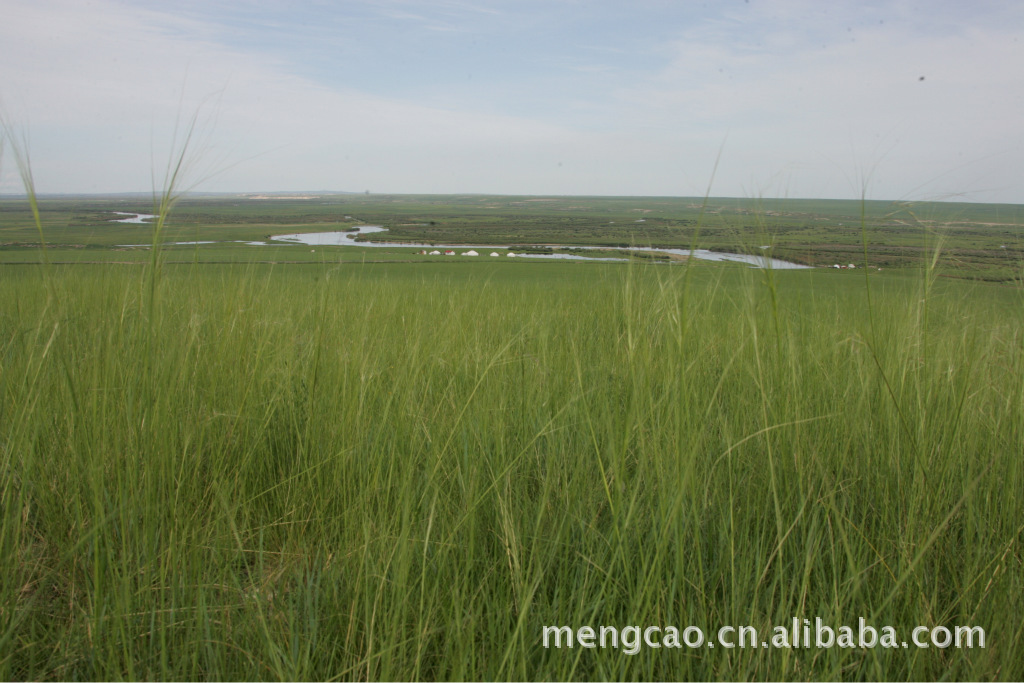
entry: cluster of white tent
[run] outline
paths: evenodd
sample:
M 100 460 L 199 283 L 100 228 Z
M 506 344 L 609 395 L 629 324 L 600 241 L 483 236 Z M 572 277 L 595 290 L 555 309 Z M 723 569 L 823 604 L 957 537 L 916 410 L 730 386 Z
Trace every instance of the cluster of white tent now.
M 456 255 L 456 251 L 449 249 L 444 251 L 436 250 L 429 251 L 425 250 L 420 250 L 419 254 L 424 255 L 447 255 L 449 256 Z M 463 256 L 477 256 L 481 255 L 475 250 L 471 249 L 460 254 Z M 489 255 L 491 257 L 499 257 L 500 253 L 492 251 Z M 510 251 L 505 255 L 508 257 L 515 257 L 518 255 Z

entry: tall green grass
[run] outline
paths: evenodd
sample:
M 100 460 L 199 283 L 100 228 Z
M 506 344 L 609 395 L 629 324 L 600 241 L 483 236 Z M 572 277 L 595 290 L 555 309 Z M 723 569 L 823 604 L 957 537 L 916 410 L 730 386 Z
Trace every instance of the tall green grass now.
M 679 267 L 536 264 L 248 266 L 165 265 L 159 245 L 195 128 L 193 120 L 159 200 L 151 261 L 137 266 L 70 266 L 4 270 L 0 287 L 0 396 L 0 677 L 11 679 L 656 679 L 1021 678 L 1024 499 L 1024 300 L 1019 289 L 937 281 L 933 262 L 918 277 L 759 271 L 694 263 Z M 754 626 L 762 634 L 797 617 L 839 625 L 895 625 L 905 640 L 913 626 L 982 626 L 988 635 L 984 649 L 735 649 L 608 651 L 542 648 L 542 626 Z M 16 154 L 44 245 L 26 157 Z
M 682 267 L 486 263 L 467 265 L 178 266 L 155 273 L 141 266 L 51 267 L 45 288 L 33 271 L 6 269 L 0 282 L 0 546 L 0 678 L 624 679 L 1020 678 L 1022 661 L 1024 477 L 1024 307 L 1019 289 L 871 274 L 871 308 L 862 278 L 830 273 L 775 273 L 699 264 Z M 543 649 L 542 625 L 756 626 L 763 634 L 795 617 L 855 626 L 860 616 L 879 626 L 981 625 L 988 635 L 985 649 L 641 650 Z

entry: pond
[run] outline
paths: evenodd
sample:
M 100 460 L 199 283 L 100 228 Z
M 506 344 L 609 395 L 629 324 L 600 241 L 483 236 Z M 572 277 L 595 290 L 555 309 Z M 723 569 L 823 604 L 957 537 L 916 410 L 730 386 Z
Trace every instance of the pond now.
M 119 215 L 129 216 L 129 218 L 117 219 L 111 222 L 125 223 L 142 224 L 148 223 L 152 219 L 158 217 L 155 215 L 115 211 L 112 213 Z

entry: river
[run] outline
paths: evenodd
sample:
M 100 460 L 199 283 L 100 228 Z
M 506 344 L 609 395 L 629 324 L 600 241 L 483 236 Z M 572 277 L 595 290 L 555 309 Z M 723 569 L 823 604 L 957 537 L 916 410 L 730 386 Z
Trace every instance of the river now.
M 520 247 L 504 245 L 434 244 L 407 242 L 388 242 L 356 241 L 357 236 L 385 232 L 389 229 L 375 225 L 361 225 L 350 231 L 287 234 L 271 236 L 270 242 L 256 241 L 233 241 L 254 246 L 269 246 L 276 242 L 296 243 L 311 246 L 352 246 L 378 248 L 404 248 L 437 250 L 472 249 L 492 250 L 499 249 L 511 252 Z M 741 262 L 759 268 L 769 267 L 778 270 L 789 269 L 809 269 L 807 266 L 765 256 L 712 251 L 704 249 L 657 248 L 653 247 L 630 247 L 627 251 L 642 252 L 656 252 L 713 261 Z M 516 253 L 515 257 L 538 259 L 598 261 L 626 261 L 627 259 L 615 257 L 592 257 L 570 253 Z M 599 250 L 620 249 L 620 247 L 604 246 L 543 245 L 551 249 Z M 144 224 L 156 215 L 114 212 L 132 217 L 113 222 Z M 169 242 L 167 246 L 206 244 L 219 243 L 212 241 Z M 119 245 L 120 246 L 151 246 L 143 244 Z
M 115 211 L 113 213 L 118 215 L 131 216 L 128 218 L 115 220 L 111 222 L 139 224 L 146 224 L 149 220 L 158 217 L 155 215 Z
M 312 246 L 344 246 L 409 248 L 438 250 L 469 249 L 490 249 L 515 250 L 515 246 L 454 244 L 433 244 L 419 243 L 356 241 L 357 235 L 384 232 L 387 228 L 371 225 L 363 225 L 356 230 L 342 232 L 304 233 L 272 236 L 272 241 L 297 243 Z M 727 261 L 745 263 L 758 268 L 769 267 L 773 269 L 807 269 L 811 267 L 760 255 L 753 255 L 712 251 L 703 249 L 694 250 L 673 248 L 629 247 L 628 251 L 645 252 L 658 252 L 713 261 Z M 627 259 L 583 256 L 576 254 L 538 254 L 516 253 L 517 257 L 544 259 L 622 261 Z M 616 249 L 616 247 L 582 246 L 560 246 L 544 245 L 552 249 L 575 249 L 598 250 Z

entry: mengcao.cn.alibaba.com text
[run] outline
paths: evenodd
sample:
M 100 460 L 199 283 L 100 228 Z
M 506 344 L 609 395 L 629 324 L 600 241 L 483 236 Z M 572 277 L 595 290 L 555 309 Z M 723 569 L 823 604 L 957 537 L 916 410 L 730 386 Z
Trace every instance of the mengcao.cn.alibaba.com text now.
M 761 634 L 753 626 L 721 626 L 710 639 L 703 629 L 696 626 L 680 628 L 672 626 L 627 626 L 620 628 L 612 626 L 582 626 L 575 629 L 569 626 L 543 626 L 542 643 L 545 648 L 593 648 L 621 650 L 624 654 L 635 655 L 642 649 L 681 648 L 775 648 L 784 649 L 811 648 L 889 648 L 896 649 L 919 648 L 985 648 L 985 630 L 978 626 L 918 626 L 911 629 L 902 637 L 893 626 L 874 627 L 861 617 L 856 627 L 846 625 L 835 627 L 825 624 L 819 617 L 813 620 L 793 618 L 788 626 L 775 626 L 768 634 Z

